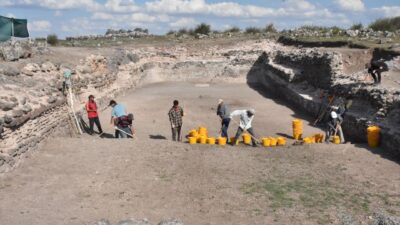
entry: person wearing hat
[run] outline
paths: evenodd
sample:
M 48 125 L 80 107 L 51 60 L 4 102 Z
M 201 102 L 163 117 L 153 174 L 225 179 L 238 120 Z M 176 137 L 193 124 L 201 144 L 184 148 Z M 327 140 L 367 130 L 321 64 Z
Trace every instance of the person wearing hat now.
M 228 129 L 230 121 L 230 116 L 227 105 L 226 105 L 222 99 L 219 99 L 218 101 L 217 114 L 220 117 L 221 121 L 221 136 L 224 137 L 228 138 Z
M 126 110 L 124 106 L 122 104 L 118 104 L 115 100 L 111 100 L 109 104 L 110 107 L 112 107 L 111 118 L 110 124 L 116 127 L 115 134 L 115 138 L 126 138 L 130 135 L 132 135 L 132 131 L 130 127 L 129 126 L 125 126 L 120 122 L 123 122 L 127 116 Z
M 85 107 L 86 109 L 89 121 L 89 126 L 90 126 L 89 130 L 89 134 L 92 135 L 94 132 L 93 128 L 95 123 L 96 125 L 100 135 L 103 133 L 98 115 L 97 109 L 97 105 L 95 101 L 94 100 L 95 97 L 93 95 L 89 95 L 88 100 Z
M 66 68 L 63 72 L 63 76 L 64 80 L 62 84 L 62 91 L 63 95 L 67 96 L 66 95 L 66 90 L 70 88 L 72 84 L 71 79 L 72 71 L 70 69 Z
M 257 142 L 254 137 L 255 136 L 254 132 L 252 128 L 252 120 L 254 119 L 255 111 L 254 109 L 250 109 L 248 110 L 237 110 L 233 111 L 230 115 L 230 118 L 233 118 L 235 116 L 240 116 L 240 123 L 237 131 L 235 136 L 235 140 L 238 140 L 241 134 L 245 131 L 246 131 L 251 135 L 252 145 L 253 147 L 257 147 Z M 231 145 L 234 145 L 234 143 L 231 143 Z
M 336 111 L 332 110 L 330 114 L 329 120 L 327 124 L 326 131 L 326 135 L 325 142 L 328 143 L 329 143 L 331 137 L 337 134 L 339 134 L 340 139 L 341 143 L 345 143 L 345 141 L 343 133 L 341 126 L 342 121 L 343 123 L 343 119 Z

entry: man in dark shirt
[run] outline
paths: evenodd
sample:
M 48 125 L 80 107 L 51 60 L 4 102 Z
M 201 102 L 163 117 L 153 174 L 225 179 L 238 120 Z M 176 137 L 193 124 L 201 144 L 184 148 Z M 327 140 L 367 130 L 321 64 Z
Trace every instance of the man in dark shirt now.
M 183 123 L 182 118 L 184 115 L 183 109 L 179 106 L 179 104 L 178 100 L 174 100 L 173 103 L 173 107 L 170 109 L 168 114 L 169 118 L 171 124 L 172 136 L 173 141 L 181 141 L 181 128 Z
M 366 69 L 368 69 L 368 73 L 372 76 L 374 80 L 374 84 L 380 84 L 381 82 L 381 72 L 389 70 L 386 64 L 384 62 L 380 61 L 372 61 L 371 63 L 367 63 L 366 65 Z
M 230 113 L 227 106 L 226 105 L 221 98 L 218 102 L 217 115 L 220 117 L 221 121 L 221 136 L 224 137 L 228 138 L 228 131 L 230 120 Z

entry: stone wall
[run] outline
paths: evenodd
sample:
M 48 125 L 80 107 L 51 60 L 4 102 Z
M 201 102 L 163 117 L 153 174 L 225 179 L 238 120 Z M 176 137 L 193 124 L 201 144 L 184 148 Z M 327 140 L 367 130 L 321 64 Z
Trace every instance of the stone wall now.
M 366 130 L 369 125 L 378 125 L 381 129 L 381 141 L 383 149 L 399 157 L 400 133 L 400 91 L 392 88 L 386 88 L 364 84 L 360 83 L 359 79 L 351 79 L 345 74 L 341 74 L 341 56 L 335 53 L 331 54 L 316 54 L 312 52 L 305 52 L 301 54 L 292 51 L 290 52 L 281 52 L 277 54 L 262 54 L 250 70 L 247 79 L 249 85 L 255 89 L 261 92 L 265 91 L 281 97 L 291 104 L 295 109 L 304 111 L 316 117 L 321 106 L 320 93 L 324 90 L 328 90 L 335 95 L 335 106 L 348 97 L 353 98 L 353 105 L 348 112 L 342 125 L 346 136 L 352 140 L 358 142 L 366 143 Z M 305 77 L 302 79 L 288 79 L 288 77 L 294 77 L 292 75 Z M 294 66 L 298 70 L 305 69 L 301 73 L 292 71 Z M 321 63 L 311 64 L 310 58 Z M 324 68 L 320 74 L 318 68 Z

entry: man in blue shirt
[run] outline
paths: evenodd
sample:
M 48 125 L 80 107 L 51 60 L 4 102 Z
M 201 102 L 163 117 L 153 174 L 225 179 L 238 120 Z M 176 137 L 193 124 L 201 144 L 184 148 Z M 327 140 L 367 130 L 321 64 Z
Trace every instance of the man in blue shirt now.
M 120 104 L 116 104 L 118 103 L 112 99 L 109 104 L 113 109 L 112 108 L 111 117 L 110 125 L 115 126 L 119 129 L 116 129 L 115 134 L 115 138 L 119 138 L 119 137 L 123 138 L 127 138 L 128 137 L 127 133 L 131 135 L 132 135 L 132 133 L 131 128 L 124 123 L 126 119 L 127 115 L 126 110 L 124 106 Z

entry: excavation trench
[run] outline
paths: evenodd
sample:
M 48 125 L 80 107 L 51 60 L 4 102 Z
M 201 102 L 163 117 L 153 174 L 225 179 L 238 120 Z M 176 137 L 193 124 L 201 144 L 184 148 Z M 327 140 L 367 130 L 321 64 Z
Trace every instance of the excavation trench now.
M 353 50 L 346 52 L 311 49 L 300 49 L 284 47 L 267 41 L 252 43 L 238 51 L 236 47 L 220 48 L 211 47 L 205 52 L 200 51 L 195 53 L 177 48 L 168 51 L 157 49 L 119 50 L 105 57 L 98 55 L 92 55 L 76 67 L 76 74 L 73 81 L 76 98 L 76 109 L 80 118 L 87 118 L 83 107 L 89 94 L 95 94 L 100 108 L 105 109 L 109 100 L 138 88 L 156 83 L 169 82 L 183 82 L 214 85 L 225 84 L 245 84 L 265 97 L 273 100 L 280 104 L 288 106 L 298 114 L 307 113 L 310 123 L 320 109 L 319 95 L 322 90 L 330 90 L 334 92 L 338 100 L 337 104 L 346 97 L 352 97 L 354 103 L 343 125 L 347 140 L 366 143 L 366 129 L 369 124 L 379 125 L 382 129 L 382 152 L 388 152 L 397 155 L 400 138 L 398 127 L 399 95 L 399 91 L 396 92 L 397 83 L 385 83 L 383 87 L 369 86 L 358 77 L 365 77 L 360 71 L 363 65 L 376 55 L 364 50 Z M 67 112 L 66 99 L 56 90 L 54 101 L 49 98 L 46 103 L 39 103 L 38 108 L 27 114 L 9 119 L 6 129 L 2 134 L 0 161 L 1 171 L 7 171 L 16 165 L 21 157 L 31 149 L 35 149 L 42 140 L 54 134 L 71 136 L 75 132 Z M 215 100 L 224 96 L 210 96 L 209 107 L 215 107 Z M 60 73 L 49 69 L 50 72 L 35 74 L 34 78 L 43 76 L 48 80 L 48 73 Z M 60 83 L 60 78 L 49 81 L 49 83 Z M 238 100 L 246 102 L 248 99 L 242 99 L 238 96 Z M 177 98 L 188 94 L 182 93 Z M 260 113 L 268 114 L 268 110 Z M 172 98 L 165 102 L 172 102 Z M 286 136 L 291 133 L 286 131 Z M 395 57 L 389 57 L 390 61 Z

